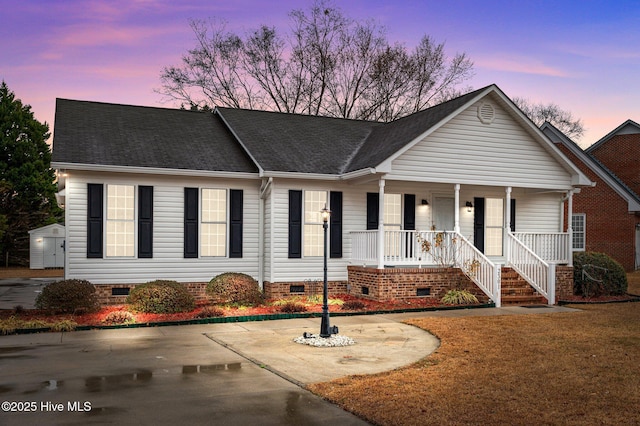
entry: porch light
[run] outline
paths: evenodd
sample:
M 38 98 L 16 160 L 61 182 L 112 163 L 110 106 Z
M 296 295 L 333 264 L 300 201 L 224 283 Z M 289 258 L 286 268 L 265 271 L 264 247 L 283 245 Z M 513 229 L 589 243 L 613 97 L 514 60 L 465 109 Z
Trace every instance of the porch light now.
M 469 201 L 467 201 L 465 205 L 466 205 L 467 209 L 467 212 L 472 212 L 473 204 Z
M 427 205 L 429 204 L 427 200 L 426 199 L 422 199 L 421 202 L 422 205 Z
M 327 246 L 327 238 L 328 222 L 331 212 L 326 206 L 321 211 L 321 216 L 323 221 L 324 239 L 324 270 L 323 293 L 323 301 L 321 321 L 320 337 L 325 338 L 331 337 L 331 334 L 338 334 L 338 327 L 330 327 L 330 323 L 328 305 L 328 292 L 327 269 L 327 259 L 328 255 Z

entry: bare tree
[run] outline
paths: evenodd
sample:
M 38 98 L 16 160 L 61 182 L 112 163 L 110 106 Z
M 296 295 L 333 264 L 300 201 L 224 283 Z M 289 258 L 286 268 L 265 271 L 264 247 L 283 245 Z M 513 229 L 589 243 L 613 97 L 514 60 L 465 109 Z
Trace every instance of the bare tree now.
M 372 120 L 389 121 L 425 108 L 456 96 L 463 92 L 457 87 L 473 75 L 473 64 L 465 54 L 457 54 L 449 60 L 443 46 L 425 35 L 414 50 L 409 52 L 404 45 L 389 43 L 383 28 L 371 21 L 358 22 L 347 17 L 327 0 L 318 0 L 308 11 L 294 10 L 289 15 L 292 21 L 291 34 L 281 35 L 275 27 L 263 26 L 242 36 L 226 31 L 225 25 L 217 21 L 192 21 L 191 26 L 196 36 L 197 46 L 182 57 L 182 65 L 165 67 L 161 74 L 162 85 L 158 92 L 182 104 L 200 108 L 218 105 L 239 108 L 263 109 L 276 111 Z
M 527 99 L 518 97 L 514 97 L 512 100 L 522 111 L 526 115 L 539 127 L 548 122 L 552 124 L 570 138 L 575 140 L 579 140 L 583 136 L 585 129 L 581 119 L 574 118 L 571 112 L 562 109 L 557 105 L 553 103 L 545 104 L 540 103 L 536 104 L 531 102 Z

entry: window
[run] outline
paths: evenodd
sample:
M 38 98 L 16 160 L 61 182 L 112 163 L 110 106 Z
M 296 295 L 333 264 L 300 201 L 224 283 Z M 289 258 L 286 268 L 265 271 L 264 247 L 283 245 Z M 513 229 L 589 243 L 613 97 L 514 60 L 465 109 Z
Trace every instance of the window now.
M 383 222 L 386 230 L 402 230 L 402 217 L 401 194 L 384 194 L 384 201 Z
M 577 214 L 572 214 L 572 227 L 573 235 L 572 246 L 574 251 L 585 251 L 586 235 L 586 214 L 582 213 Z
M 490 256 L 502 256 L 504 216 L 504 199 L 499 199 L 487 198 L 485 201 L 485 255 Z
M 227 224 L 227 194 L 225 189 L 202 189 L 201 200 L 201 218 L 200 247 L 200 255 L 205 257 L 226 256 Z
M 135 253 L 135 190 L 133 185 L 107 185 L 107 207 L 106 230 L 106 257 L 133 257 Z
M 304 256 L 322 256 L 324 253 L 324 239 L 323 221 L 321 215 L 321 210 L 327 206 L 327 191 L 304 191 Z

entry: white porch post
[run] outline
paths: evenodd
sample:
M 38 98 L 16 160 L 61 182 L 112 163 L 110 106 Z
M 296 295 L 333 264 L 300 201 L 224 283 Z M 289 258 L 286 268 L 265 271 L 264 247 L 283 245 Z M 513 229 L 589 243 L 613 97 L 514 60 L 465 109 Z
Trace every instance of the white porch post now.
M 573 254 L 572 256 L 573 251 L 572 247 L 573 243 L 573 239 L 572 234 L 573 234 L 572 223 L 572 215 L 573 203 L 572 198 L 573 194 L 573 190 L 568 191 L 568 201 L 567 206 L 568 204 L 567 215 L 567 231 L 569 240 L 567 249 L 568 253 L 567 252 L 568 262 L 568 266 L 573 266 Z
M 459 233 L 460 231 L 460 204 L 459 200 L 460 184 L 455 184 L 454 199 L 454 232 Z
M 378 217 L 379 215 L 378 230 L 377 252 L 378 258 L 378 269 L 384 269 L 384 255 L 385 251 L 384 242 L 384 195 L 385 181 L 382 177 L 379 182 L 379 196 Z
M 507 236 L 510 231 L 511 233 L 511 197 L 512 187 L 506 187 L 506 197 L 505 216 L 504 220 L 503 243 L 503 251 L 506 258 L 507 265 L 510 261 L 511 251 L 509 246 L 510 240 Z

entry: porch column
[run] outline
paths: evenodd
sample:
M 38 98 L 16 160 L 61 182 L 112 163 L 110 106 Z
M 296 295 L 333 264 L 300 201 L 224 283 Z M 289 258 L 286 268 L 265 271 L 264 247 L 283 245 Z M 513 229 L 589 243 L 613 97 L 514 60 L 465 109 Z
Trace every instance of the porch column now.
M 505 216 L 504 220 L 503 243 L 503 254 L 505 254 L 507 263 L 509 263 L 511 255 L 510 245 L 510 240 L 508 237 L 508 233 L 511 232 L 511 197 L 512 187 L 506 187 L 506 197 Z
M 460 233 L 460 204 L 459 200 L 460 184 L 455 184 L 454 199 L 454 232 L 459 233 Z
M 378 225 L 377 253 L 378 257 L 378 269 L 384 269 L 384 255 L 385 251 L 384 242 L 384 195 L 385 181 L 382 177 L 379 181 L 379 199 L 378 216 L 379 220 Z
M 567 255 L 568 259 L 568 266 L 573 266 L 573 251 L 572 247 L 573 243 L 573 238 L 572 219 L 573 199 L 572 201 L 573 194 L 573 190 L 570 190 L 567 195 L 568 199 L 567 207 L 567 223 L 568 243 L 567 251 L 568 251 Z

